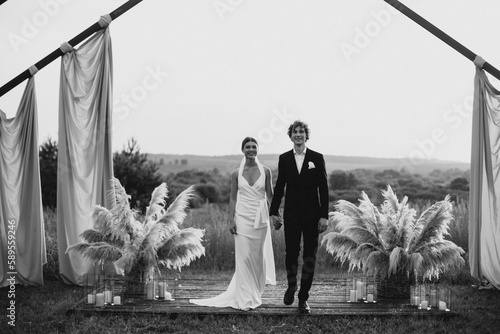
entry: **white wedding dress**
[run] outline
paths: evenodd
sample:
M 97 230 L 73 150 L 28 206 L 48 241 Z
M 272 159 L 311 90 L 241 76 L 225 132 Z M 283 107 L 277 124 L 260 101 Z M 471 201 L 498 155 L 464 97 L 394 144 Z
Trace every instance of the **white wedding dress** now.
M 237 230 L 235 237 L 235 272 L 226 291 L 219 295 L 208 299 L 192 299 L 188 301 L 196 305 L 218 307 L 229 307 L 242 310 L 254 309 L 262 304 L 261 298 L 266 284 L 276 285 L 275 265 L 271 240 L 271 235 L 269 221 L 269 214 L 265 190 L 265 174 L 263 166 L 257 161 L 260 175 L 256 183 L 251 186 L 242 174 L 246 158 L 243 158 L 238 175 L 238 193 L 235 211 L 235 222 Z

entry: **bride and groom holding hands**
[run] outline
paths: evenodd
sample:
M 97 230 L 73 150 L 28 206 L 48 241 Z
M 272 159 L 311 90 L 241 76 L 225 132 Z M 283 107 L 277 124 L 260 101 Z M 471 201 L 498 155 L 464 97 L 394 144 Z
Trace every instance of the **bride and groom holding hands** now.
M 215 297 L 204 299 L 190 299 L 191 303 L 203 306 L 222 307 L 230 307 L 242 310 L 254 309 L 262 304 L 262 295 L 266 284 L 276 285 L 275 265 L 271 240 L 271 228 L 279 229 L 284 225 L 285 246 L 286 250 L 285 261 L 288 287 L 284 294 L 283 301 L 285 305 L 293 305 L 295 298 L 295 294 L 298 289 L 298 311 L 302 314 L 309 314 L 311 310 L 308 304 L 309 292 L 313 282 L 319 234 L 327 230 L 328 222 L 328 186 L 324 159 L 322 155 L 306 147 L 310 131 L 308 125 L 301 121 L 296 121 L 288 127 L 288 135 L 293 143 L 293 149 L 280 155 L 278 165 L 278 177 L 273 190 L 271 170 L 260 163 L 257 157 L 258 143 L 254 138 L 248 137 L 243 140 L 241 148 L 244 155 L 239 168 L 231 174 L 231 192 L 229 208 L 229 229 L 235 238 L 235 272 L 226 291 Z M 302 266 L 299 286 L 297 278 L 299 269 L 298 261 L 301 251 L 301 240 L 303 240 L 302 259 Z M 283 196 L 285 197 L 283 218 L 278 214 Z

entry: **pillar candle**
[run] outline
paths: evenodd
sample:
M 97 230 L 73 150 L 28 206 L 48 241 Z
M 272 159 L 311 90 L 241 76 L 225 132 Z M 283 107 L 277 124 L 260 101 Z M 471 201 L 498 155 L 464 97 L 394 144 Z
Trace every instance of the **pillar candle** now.
M 422 309 L 427 309 L 428 307 L 428 302 L 427 300 L 423 300 L 423 302 L 422 300 L 420 304 L 421 308 Z
M 106 290 L 105 289 L 104 294 L 105 303 L 111 303 L 113 300 L 112 296 L 112 292 L 110 290 Z
M 155 295 L 154 282 L 147 282 L 146 289 L 146 299 L 149 300 L 154 300 Z
M 121 305 L 121 296 L 114 296 L 113 300 L 113 304 L 116 305 Z
M 87 303 L 90 304 L 95 304 L 95 295 L 93 294 L 88 294 L 87 299 Z
M 159 288 L 158 295 L 159 293 L 159 298 L 165 298 L 166 284 L 165 282 L 160 282 L 159 284 Z
M 420 306 L 420 298 L 419 296 L 415 296 L 414 298 L 413 296 L 412 305 L 419 306 Z
M 446 310 L 446 303 L 443 301 L 439 301 L 439 310 L 444 310 L 442 311 Z
M 357 301 L 356 296 L 356 290 L 350 290 L 350 297 L 349 301 L 351 302 L 355 302 Z
M 373 294 L 368 294 L 366 300 L 367 298 L 367 302 L 372 302 L 374 301 L 374 297 Z
M 357 299 L 363 299 L 365 296 L 364 291 L 364 283 L 362 281 L 358 280 L 356 284 L 357 295 Z
M 104 293 L 97 293 L 95 297 L 96 305 L 97 306 L 104 306 L 105 300 Z
M 172 300 L 172 297 L 170 292 L 166 291 L 165 292 L 165 300 Z

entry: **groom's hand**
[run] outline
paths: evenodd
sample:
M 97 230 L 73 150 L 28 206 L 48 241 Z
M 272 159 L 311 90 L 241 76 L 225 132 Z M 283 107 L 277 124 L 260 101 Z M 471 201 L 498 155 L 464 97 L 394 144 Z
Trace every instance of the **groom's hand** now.
M 281 220 L 278 216 L 272 215 L 270 217 L 272 222 L 275 229 L 275 230 L 279 230 L 281 228 L 282 224 Z
M 320 218 L 318 224 L 318 230 L 320 234 L 326 231 L 328 227 L 328 220 L 325 218 Z

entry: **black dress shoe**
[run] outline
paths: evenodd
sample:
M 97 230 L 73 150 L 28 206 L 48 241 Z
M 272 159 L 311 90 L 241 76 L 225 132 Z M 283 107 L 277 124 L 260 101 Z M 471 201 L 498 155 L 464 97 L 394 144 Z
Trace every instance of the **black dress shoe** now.
M 293 304 L 294 300 L 294 296 L 296 289 L 296 287 L 288 287 L 284 295 L 283 301 L 285 305 L 289 305 Z
M 307 302 L 308 301 L 300 301 L 299 299 L 298 309 L 300 314 L 310 314 L 311 312 L 311 310 Z

